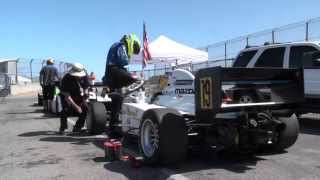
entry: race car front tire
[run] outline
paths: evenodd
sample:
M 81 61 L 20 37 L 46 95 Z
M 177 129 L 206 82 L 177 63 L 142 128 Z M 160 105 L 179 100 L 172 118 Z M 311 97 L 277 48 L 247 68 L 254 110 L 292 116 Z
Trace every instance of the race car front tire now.
M 88 104 L 88 112 L 86 120 L 86 125 L 87 131 L 91 134 L 100 134 L 104 132 L 106 128 L 106 115 L 107 115 L 105 106 L 103 103 L 97 102 L 91 102 L 89 103 Z
M 158 109 L 153 109 L 145 112 L 143 119 L 140 125 L 140 129 L 139 146 L 140 150 L 144 158 L 144 162 L 149 165 L 160 164 L 175 164 L 181 162 L 185 158 L 187 150 L 187 130 L 184 118 L 176 111 L 172 109 L 162 108 Z

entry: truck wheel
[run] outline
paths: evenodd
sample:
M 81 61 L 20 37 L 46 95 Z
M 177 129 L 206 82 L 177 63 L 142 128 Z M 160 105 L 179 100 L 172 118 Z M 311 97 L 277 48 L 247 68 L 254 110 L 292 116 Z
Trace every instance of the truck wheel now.
M 279 120 L 284 123 L 284 129 L 282 129 L 279 133 L 278 141 L 277 142 L 274 146 L 274 150 L 279 151 L 281 151 L 288 148 L 293 145 L 296 141 L 298 137 L 299 131 L 299 123 L 297 117 L 294 115 L 290 116 L 292 117 L 279 117 Z
M 143 119 L 140 125 L 139 140 L 139 147 L 142 154 L 144 158 L 144 162 L 151 165 L 160 162 L 164 164 L 174 164 L 179 162 L 184 159 L 187 151 L 187 134 L 185 121 L 183 117 L 178 114 L 175 110 L 169 109 L 153 109 L 148 111 L 144 114 Z
M 104 132 L 106 128 L 106 111 L 105 106 L 103 103 L 95 102 L 92 102 L 88 103 L 88 111 L 86 121 L 86 125 L 87 131 L 91 134 L 100 134 Z
M 234 97 L 237 102 L 243 104 L 249 103 L 253 103 L 257 101 L 257 97 L 256 94 L 250 91 L 239 91 L 241 92 L 237 92 L 235 95 L 235 97 Z
M 263 102 L 265 98 L 264 98 L 262 94 L 256 91 L 240 91 L 235 93 L 234 98 L 238 103 L 244 104 L 248 103 Z

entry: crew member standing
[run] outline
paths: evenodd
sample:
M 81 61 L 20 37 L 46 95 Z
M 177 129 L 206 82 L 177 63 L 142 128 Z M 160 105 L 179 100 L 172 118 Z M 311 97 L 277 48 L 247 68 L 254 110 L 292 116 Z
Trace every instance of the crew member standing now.
M 140 50 L 140 43 L 138 38 L 134 33 L 129 35 L 124 35 L 119 42 L 114 43 L 110 48 L 107 56 L 105 72 L 103 79 L 103 84 L 108 87 L 112 91 L 116 93 L 109 94 L 112 100 L 111 113 L 111 117 L 109 125 L 109 136 L 113 134 L 115 126 L 118 122 L 118 118 L 121 107 L 123 97 L 117 91 L 121 88 L 130 85 L 136 81 L 126 69 L 125 66 L 129 64 L 129 60 L 133 54 L 139 54 Z
M 57 68 L 54 65 L 54 60 L 50 58 L 50 59 L 47 60 L 46 65 L 41 69 L 39 78 L 40 84 L 42 88 L 43 94 L 43 101 L 44 111 L 46 112 L 50 112 L 51 110 L 51 101 L 53 100 L 55 89 L 55 84 L 59 81 L 59 77 Z

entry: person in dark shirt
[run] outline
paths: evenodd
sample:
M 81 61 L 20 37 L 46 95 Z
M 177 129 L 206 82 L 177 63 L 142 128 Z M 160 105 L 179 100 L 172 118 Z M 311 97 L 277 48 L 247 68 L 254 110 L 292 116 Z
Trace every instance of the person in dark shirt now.
M 67 118 L 71 111 L 75 112 L 79 117 L 72 131 L 75 132 L 80 132 L 85 123 L 85 119 L 87 114 L 88 108 L 85 100 L 88 97 L 87 92 L 90 84 L 89 83 L 88 77 L 86 72 L 84 66 L 78 63 L 72 65 L 71 70 L 62 78 L 60 90 L 61 92 L 62 107 L 63 107 L 62 111 L 60 114 L 60 120 L 61 122 L 59 131 L 61 135 L 68 127 Z
M 57 68 L 54 65 L 54 60 L 52 59 L 48 59 L 46 63 L 47 65 L 45 66 L 41 69 L 39 78 L 40 84 L 42 88 L 43 95 L 43 99 L 44 111 L 46 112 L 51 111 L 51 101 L 52 101 L 54 97 L 55 87 L 56 83 L 59 81 L 59 77 Z

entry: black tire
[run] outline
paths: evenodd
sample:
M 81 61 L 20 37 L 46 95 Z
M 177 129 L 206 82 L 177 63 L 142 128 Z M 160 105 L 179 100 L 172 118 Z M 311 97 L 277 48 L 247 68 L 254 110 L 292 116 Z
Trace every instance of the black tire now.
M 139 148 L 144 158 L 144 163 L 151 165 L 160 163 L 165 164 L 175 164 L 181 162 L 185 158 L 187 151 L 187 130 L 184 118 L 175 110 L 163 108 L 164 109 L 153 109 L 145 112 L 143 119 L 140 125 L 139 140 Z M 158 145 L 152 153 L 147 153 L 147 151 L 143 144 L 145 144 L 144 134 L 146 133 L 143 128 L 146 123 L 153 123 L 158 132 Z
M 283 150 L 288 148 L 294 144 L 298 138 L 299 132 L 299 123 L 297 117 L 294 115 L 290 116 L 292 117 L 279 117 L 279 120 L 284 123 L 284 127 L 279 133 L 279 135 L 277 143 L 273 146 L 275 151 L 283 151 Z
M 91 134 L 100 134 L 104 132 L 105 132 L 106 126 L 106 122 L 107 116 L 105 106 L 103 103 L 95 102 L 92 102 L 88 103 L 88 112 L 86 120 L 86 125 L 87 131 Z
M 59 115 L 60 115 L 61 111 L 62 111 L 62 107 L 61 96 L 59 95 L 57 95 L 56 100 L 56 114 Z
M 38 106 L 42 106 L 43 104 L 43 98 L 39 93 L 38 95 Z

